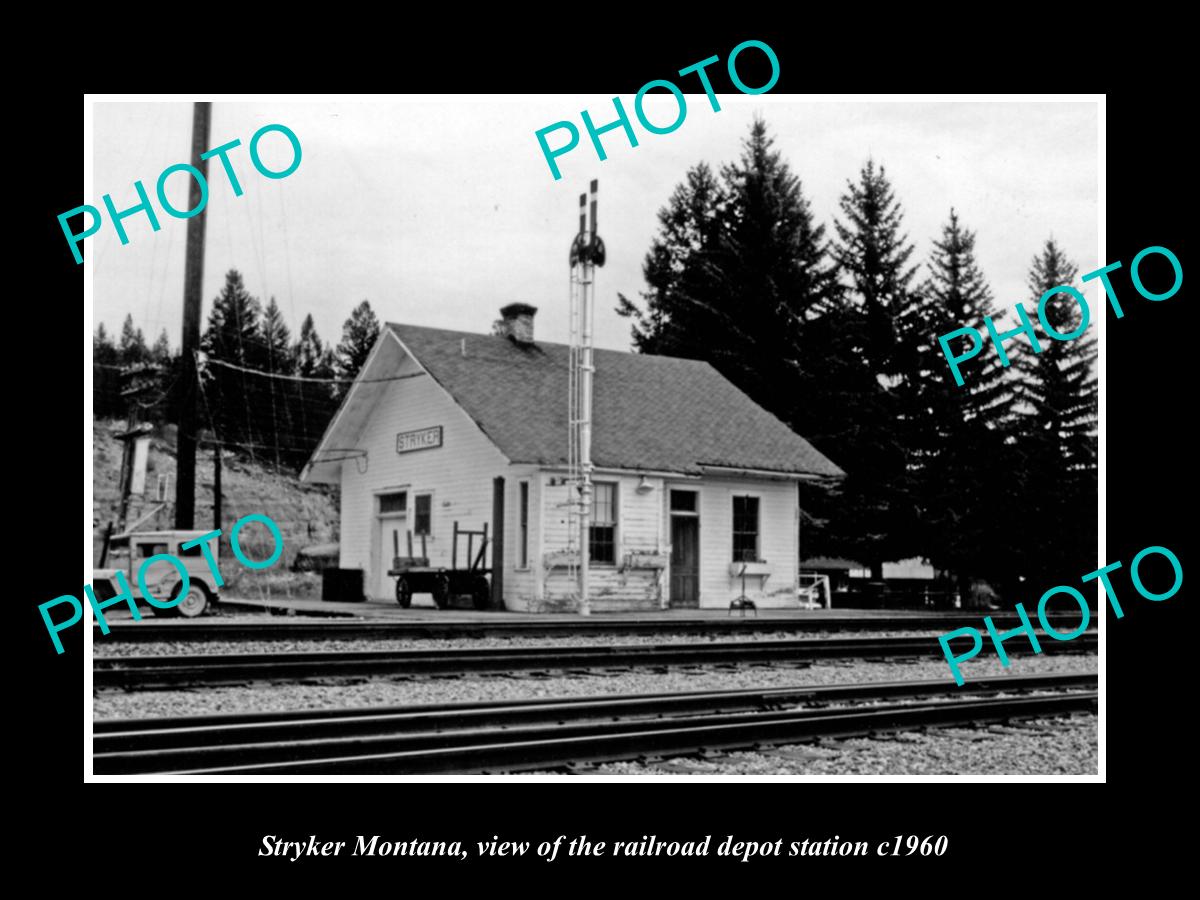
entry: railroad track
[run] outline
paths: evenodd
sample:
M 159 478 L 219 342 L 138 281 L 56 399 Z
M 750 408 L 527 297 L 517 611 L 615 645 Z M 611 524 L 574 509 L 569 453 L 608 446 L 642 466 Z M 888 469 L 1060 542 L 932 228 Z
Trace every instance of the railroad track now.
M 485 613 L 479 620 L 353 621 L 332 620 L 268 622 L 239 622 L 236 617 L 198 621 L 110 623 L 110 633 L 105 637 L 95 625 L 92 635 L 97 642 L 199 642 L 418 639 L 422 638 L 551 637 L 570 635 L 720 634 L 732 635 L 771 632 L 817 633 L 835 631 L 921 630 L 945 632 L 961 626 L 980 627 L 982 613 L 968 614 L 953 613 L 882 616 L 814 616 L 802 618 L 734 617 L 707 619 L 651 618 L 633 619 L 567 618 L 556 621 L 488 620 Z M 1022 624 L 1016 616 L 993 615 L 997 628 L 1008 629 Z M 1064 631 L 1074 626 L 1074 622 L 1063 618 Z
M 958 688 L 943 680 L 586 698 L 577 698 L 129 720 L 102 720 L 94 723 L 93 760 L 94 774 L 442 774 L 554 769 L 652 756 L 675 756 L 956 724 L 979 724 L 1092 710 L 1095 706 L 1097 677 L 1094 673 L 1044 676 L 1008 676 L 973 680 Z
M 615 645 L 505 647 L 399 650 L 301 652 L 238 654 L 127 656 L 105 656 L 93 658 L 93 688 L 160 688 L 189 684 L 212 684 L 374 676 L 422 676 L 488 672 L 588 670 L 666 666 L 787 663 L 830 658 L 872 658 L 943 657 L 936 636 L 902 637 L 839 638 Z M 1080 652 L 1097 649 L 1097 633 L 1092 631 L 1054 649 L 1058 652 Z M 1030 651 L 1017 643 L 1006 648 L 1009 653 Z

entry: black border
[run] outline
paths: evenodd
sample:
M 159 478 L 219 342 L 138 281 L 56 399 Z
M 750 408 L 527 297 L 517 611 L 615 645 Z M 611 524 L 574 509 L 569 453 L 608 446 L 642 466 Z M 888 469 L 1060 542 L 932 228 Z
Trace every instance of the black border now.
M 509 872 L 521 881 L 491 883 L 518 890 L 539 867 L 561 886 L 609 881 L 628 890 L 650 864 L 676 878 L 702 877 L 708 889 L 759 887 L 764 868 L 790 876 L 775 886 L 794 891 L 837 871 L 945 888 L 946 867 L 965 876 L 953 889 L 969 889 L 996 874 L 1020 889 L 1019 870 L 1051 857 L 1069 880 L 1112 840 L 1136 848 L 1173 840 L 1152 807 L 1171 794 L 1189 763 L 1180 753 L 1179 693 L 1186 683 L 1184 591 L 1158 605 L 1131 596 L 1123 620 L 1107 620 L 1107 786 L 1050 784 L 681 784 L 659 785 L 466 784 L 214 786 L 202 792 L 189 786 L 82 786 L 81 631 L 68 632 L 62 658 L 49 647 L 35 604 L 78 589 L 76 511 L 78 419 L 64 411 L 78 397 L 70 351 L 60 351 L 57 310 L 80 296 L 81 269 L 66 255 L 55 215 L 78 204 L 81 93 L 66 87 L 21 105 L 20 114 L 40 128 L 35 177 L 24 179 L 33 215 L 20 217 L 41 265 L 29 268 L 34 286 L 11 296 L 14 332 L 49 348 L 42 357 L 10 357 L 13 407 L 9 442 L 32 477 L 16 476 L 10 512 L 19 521 L 17 559 L 9 565 L 29 647 L 19 693 L 29 704 L 18 747 L 21 781 L 35 790 L 23 823 L 48 856 L 70 839 L 101 843 L 109 878 L 132 870 L 155 886 L 356 885 L 367 870 L 389 887 L 408 891 L 414 865 L 443 885 L 457 881 L 452 864 L 406 860 L 293 864 L 254 856 L 264 833 L 317 834 L 336 840 L 362 833 L 472 841 L 493 835 L 532 841 L 584 832 L 598 839 L 633 836 L 846 837 L 875 840 L 897 833 L 948 834 L 953 851 L 941 860 L 766 860 L 753 864 L 576 860 L 569 868 L 529 859 L 471 863 L 470 872 L 486 877 Z M 308 49 L 269 40 L 252 74 L 209 65 L 204 81 L 155 73 L 143 84 L 95 84 L 88 87 L 163 91 L 271 89 L 270 67 L 287 64 L 293 90 L 377 88 L 408 92 L 463 90 L 631 94 L 643 83 L 753 37 L 768 41 L 781 58 L 781 78 L 774 91 L 1109 90 L 1107 111 L 1108 260 L 1126 261 L 1148 244 L 1170 246 L 1187 269 L 1182 232 L 1189 182 L 1181 158 L 1184 141 L 1172 134 L 1181 110 L 1152 47 L 1141 71 L 1148 87 L 1111 89 L 1116 78 L 1089 68 L 1088 57 L 1102 51 L 1062 23 L 1000 23 L 983 46 L 957 33 L 938 43 L 906 46 L 885 19 L 863 36 L 847 23 L 835 34 L 818 22 L 733 25 L 682 10 L 694 32 L 647 33 L 631 21 L 613 37 L 594 26 L 545 21 L 550 36 L 495 41 L 481 22 L 475 40 L 419 28 L 385 49 L 386 37 L 364 38 L 327 55 L 319 72 L 300 64 L 318 58 Z M 1131 297 L 1123 320 L 1107 315 L 1107 560 L 1127 560 L 1149 543 L 1171 547 L 1188 570 L 1184 527 L 1190 426 L 1189 342 L 1195 327 L 1183 292 L 1158 305 Z M 326 39 L 336 45 L 346 26 L 338 23 Z M 1135 72 L 1143 61 L 1122 59 Z

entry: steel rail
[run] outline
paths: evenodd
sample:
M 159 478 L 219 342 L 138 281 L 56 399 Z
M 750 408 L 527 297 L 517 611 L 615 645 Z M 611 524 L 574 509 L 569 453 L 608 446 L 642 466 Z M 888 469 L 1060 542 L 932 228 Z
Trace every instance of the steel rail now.
M 189 684 L 237 683 L 336 677 L 460 674 L 467 672 L 498 672 L 750 663 L 779 663 L 834 658 L 942 657 L 941 645 L 934 636 L 915 637 L 869 637 L 615 645 L 506 647 L 267 653 L 251 654 L 104 656 L 93 658 L 93 688 L 147 688 Z M 1055 650 L 1081 652 L 1097 649 L 1097 632 L 1088 632 L 1071 641 L 1056 644 Z M 1009 653 L 1028 653 L 1032 649 L 1018 643 L 1006 648 Z
M 276 622 L 239 622 L 237 617 L 201 620 L 113 622 L 106 637 L 96 625 L 93 629 L 94 641 L 137 643 L 425 639 L 497 637 L 552 637 L 570 635 L 721 634 L 731 635 L 775 632 L 814 633 L 840 631 L 921 630 L 944 632 L 963 626 L 980 627 L 982 614 L 955 613 L 903 615 L 836 616 L 688 619 L 664 617 L 630 619 L 597 617 L 591 619 L 565 618 L 559 621 L 489 620 L 485 613 L 476 620 L 362 621 L 349 622 L 336 619 Z M 992 617 L 998 628 L 1018 627 L 1021 623 L 1016 616 L 996 615 Z M 1075 625 L 1069 617 L 1062 620 L 1063 627 Z
M 1015 716 L 1050 715 L 1093 708 L 1096 697 L 1095 688 L 1095 673 L 1048 676 L 1007 676 L 971 681 L 959 689 L 943 680 L 590 698 L 572 698 L 378 709 L 259 714 L 97 723 L 93 758 L 95 774 L 168 773 L 281 774 L 289 773 L 438 772 L 509 770 L 632 758 L 649 753 L 685 753 L 933 725 L 1004 720 Z M 870 705 L 901 697 L 921 698 L 918 702 Z M 979 700 L 979 694 L 1027 694 Z M 1028 697 L 1035 690 L 1060 692 Z

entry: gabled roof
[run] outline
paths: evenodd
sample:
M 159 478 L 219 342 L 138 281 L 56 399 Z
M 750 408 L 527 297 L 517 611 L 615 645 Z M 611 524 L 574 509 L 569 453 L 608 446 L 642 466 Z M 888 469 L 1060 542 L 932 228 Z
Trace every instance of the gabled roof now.
M 595 349 L 592 458 L 596 467 L 698 474 L 711 467 L 813 476 L 841 476 L 843 472 L 809 443 L 755 403 L 706 362 Z M 387 328 L 452 397 L 511 462 L 563 466 L 567 461 L 568 346 L 543 341 L 525 345 L 504 337 L 389 323 Z

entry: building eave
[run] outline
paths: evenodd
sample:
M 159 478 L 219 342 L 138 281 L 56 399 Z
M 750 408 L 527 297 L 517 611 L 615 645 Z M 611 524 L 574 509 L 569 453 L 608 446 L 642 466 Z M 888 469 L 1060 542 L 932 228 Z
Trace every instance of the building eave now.
M 712 472 L 717 474 L 743 477 L 766 478 L 782 480 L 809 481 L 823 481 L 830 477 L 813 473 L 795 472 L 710 464 L 699 464 L 699 468 L 706 473 Z
M 375 344 L 334 416 L 326 428 L 320 440 L 302 469 L 300 475 L 300 482 L 337 483 L 337 477 L 323 478 L 313 477 L 315 468 L 319 466 L 339 464 L 343 460 L 331 461 L 322 461 L 317 458 L 320 454 L 335 452 L 330 443 L 351 407 L 353 401 L 365 385 L 373 380 L 364 377 L 370 370 L 375 359 L 389 338 L 403 348 L 403 345 L 390 329 L 384 329 Z

